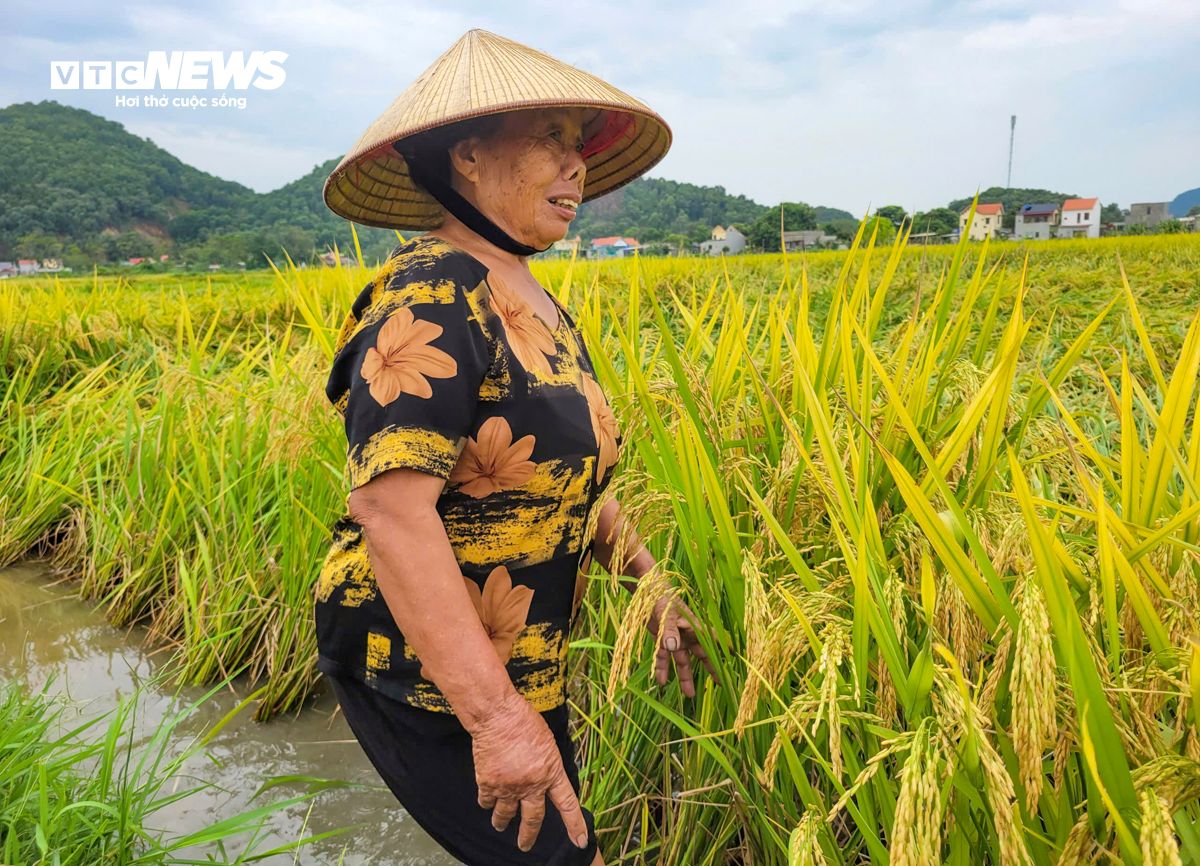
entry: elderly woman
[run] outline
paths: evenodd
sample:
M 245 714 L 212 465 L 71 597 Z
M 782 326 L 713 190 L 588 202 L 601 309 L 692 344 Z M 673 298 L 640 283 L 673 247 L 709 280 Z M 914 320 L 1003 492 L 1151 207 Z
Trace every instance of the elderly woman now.
M 671 142 L 667 125 L 646 106 L 604 82 L 531 49 L 482 31 L 471 31 L 424 73 L 363 136 L 326 182 L 325 200 L 336 213 L 367 225 L 433 230 L 400 245 L 354 303 L 342 327 L 326 393 L 345 419 L 351 492 L 318 581 L 316 611 L 320 670 L 329 678 L 356 738 L 405 809 L 451 854 L 468 864 L 602 864 L 591 816 L 578 805 L 579 780 L 568 730 L 565 666 L 567 643 L 593 556 L 605 568 L 618 561 L 630 583 L 645 574 L 655 560 L 635 536 L 622 557 L 613 550 L 623 516 L 615 498 L 599 504 L 619 453 L 621 434 L 574 319 L 532 276 L 527 258 L 564 238 L 579 204 L 626 183 L 659 161 Z M 694 695 L 690 655 L 706 663 L 689 610 L 662 600 L 647 627 L 663 631 L 657 674 L 665 684 L 672 657 L 685 695 Z M 585 537 L 592 508 L 599 507 L 594 537 Z

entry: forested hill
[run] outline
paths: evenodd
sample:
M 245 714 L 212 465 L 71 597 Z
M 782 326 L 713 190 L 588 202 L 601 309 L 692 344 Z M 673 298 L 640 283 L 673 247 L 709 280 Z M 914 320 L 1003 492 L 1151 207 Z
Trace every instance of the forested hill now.
M 0 258 L 61 256 L 78 261 L 104 261 L 171 252 L 222 261 L 253 256 L 256 248 L 285 246 L 291 252 L 329 249 L 335 242 L 342 250 L 353 249 L 350 224 L 330 212 L 321 198 L 322 183 L 341 158 L 334 156 L 303 177 L 263 195 L 189 166 L 148 140 L 129 133 L 122 125 L 84 110 L 49 101 L 15 104 L 0 110 L 0 244 Z M 620 234 L 648 242 L 683 235 L 694 241 L 706 238 L 713 224 L 751 223 L 767 209 L 744 196 L 729 196 L 723 188 L 641 178 L 616 192 L 583 206 L 571 230 L 585 238 Z M 396 244 L 395 232 L 357 227 L 365 258 L 382 257 Z
M 730 196 L 723 187 L 704 187 L 669 180 L 642 178 L 618 190 L 582 206 L 571 230 L 572 235 L 577 233 L 586 239 L 616 235 L 632 236 L 641 242 L 666 240 L 672 236 L 681 235 L 696 240 L 706 240 L 713 225 L 750 224 L 768 208 L 742 196 Z
M 232 210 L 244 205 L 255 196 L 252 190 L 192 168 L 157 146 L 126 131 L 123 125 L 80 109 L 47 102 L 15 104 L 0 110 L 0 177 L 0 232 L 7 238 L 40 229 L 77 238 L 113 226 L 126 226 L 141 222 L 164 225 L 176 214 L 190 207 L 210 207 Z

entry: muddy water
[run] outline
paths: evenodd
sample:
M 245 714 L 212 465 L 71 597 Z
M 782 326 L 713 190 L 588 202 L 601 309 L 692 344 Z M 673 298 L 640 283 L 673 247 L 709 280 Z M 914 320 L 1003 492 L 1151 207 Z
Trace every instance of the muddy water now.
M 200 829 L 247 808 L 252 794 L 266 778 L 282 775 L 300 775 L 375 785 L 377 790 L 345 789 L 323 792 L 308 805 L 299 806 L 271 818 L 271 837 L 256 849 L 260 851 L 301 837 L 357 823 L 362 827 L 303 848 L 299 853 L 263 861 L 278 866 L 291 863 L 396 866 L 449 866 L 457 864 L 400 808 L 358 746 L 329 693 L 317 697 L 302 710 L 264 724 L 253 721 L 250 707 L 241 713 L 210 742 L 207 751 L 213 760 L 193 760 L 188 769 L 195 778 L 216 784 L 157 814 L 155 824 L 176 834 Z M 52 678 L 51 692 L 68 695 L 85 718 L 113 709 L 121 698 L 154 676 L 166 653 L 150 654 L 141 647 L 143 635 L 136 629 L 115 629 L 74 595 L 69 585 L 50 586 L 55 577 L 35 562 L 0 571 L 0 680 L 16 679 L 39 691 Z M 210 689 L 186 688 L 177 692 L 152 687 L 143 693 L 136 718 L 137 735 L 153 733 L 161 720 L 202 698 Z M 210 697 L 176 730 L 186 738 L 224 718 L 248 692 L 245 683 Z M 300 792 L 276 788 L 281 795 Z

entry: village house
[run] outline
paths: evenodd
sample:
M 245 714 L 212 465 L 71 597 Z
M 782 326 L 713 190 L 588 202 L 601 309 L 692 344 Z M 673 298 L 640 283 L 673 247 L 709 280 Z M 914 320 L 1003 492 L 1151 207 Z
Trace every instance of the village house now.
M 39 269 L 39 262 L 35 259 L 31 259 L 27 260 L 23 259 L 18 259 L 18 272 L 23 275 L 36 273 Z
M 577 256 L 581 242 L 581 237 L 578 235 L 573 238 L 565 238 L 555 242 L 551 245 L 550 249 L 544 252 L 547 258 L 570 258 L 573 256 Z
M 785 231 L 781 234 L 785 252 L 800 251 L 808 249 L 819 249 L 824 246 L 834 244 L 837 240 L 836 236 L 826 235 L 824 231 L 818 230 Z
M 747 241 L 746 236 L 735 227 L 724 228 L 718 225 L 713 228 L 709 240 L 702 242 L 698 245 L 701 251 L 708 255 L 737 254 L 745 248 Z
M 640 246 L 634 238 L 623 238 L 619 236 L 596 238 L 591 241 L 589 257 L 597 259 L 622 258 L 633 254 Z
M 1101 206 L 1097 197 L 1087 199 L 1069 199 L 1062 204 L 1061 218 L 1057 234 L 1059 238 L 1081 237 L 1100 238 L 1100 218 Z
M 341 267 L 349 267 L 353 265 L 353 261 L 345 255 L 336 254 L 332 251 L 328 251 L 317 256 L 326 267 L 336 267 L 340 264 Z
M 1131 204 L 1129 212 L 1125 219 L 1125 225 L 1138 224 L 1144 225 L 1148 228 L 1153 228 L 1160 222 L 1171 218 L 1169 211 L 1170 202 L 1159 202 L 1155 203 L 1137 203 Z
M 1055 203 L 1024 204 L 1018 211 L 1015 218 L 1014 239 L 1019 240 L 1027 239 L 1034 240 L 1050 239 L 1053 235 L 1055 227 L 1059 224 L 1061 213 L 1059 205 Z
M 977 204 L 974 219 L 968 231 L 967 224 L 967 219 L 970 212 L 970 205 L 960 211 L 959 233 L 966 231 L 971 240 L 981 241 L 990 237 L 995 239 L 1000 228 L 1003 216 L 1003 204 L 997 203 L 995 204 Z
M 19 271 L 15 263 L 8 261 L 0 261 L 0 279 L 19 274 Z

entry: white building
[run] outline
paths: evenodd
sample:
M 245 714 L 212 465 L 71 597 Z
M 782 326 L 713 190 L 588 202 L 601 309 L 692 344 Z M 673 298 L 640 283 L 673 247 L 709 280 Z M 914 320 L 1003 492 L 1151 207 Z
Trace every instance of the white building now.
M 1036 203 L 1023 205 L 1016 213 L 1014 231 L 1014 239 L 1045 240 L 1051 238 L 1054 230 L 1060 222 L 1061 213 L 1059 205 L 1055 203 Z
M 736 254 L 742 251 L 746 245 L 746 236 L 734 227 L 725 228 L 718 225 L 711 232 L 710 240 L 702 242 L 698 245 L 703 252 L 709 255 Z
M 1100 220 L 1101 206 L 1097 197 L 1087 199 L 1069 199 L 1063 203 L 1060 222 L 1057 236 L 1061 238 L 1082 237 L 1099 238 L 1101 224 Z

